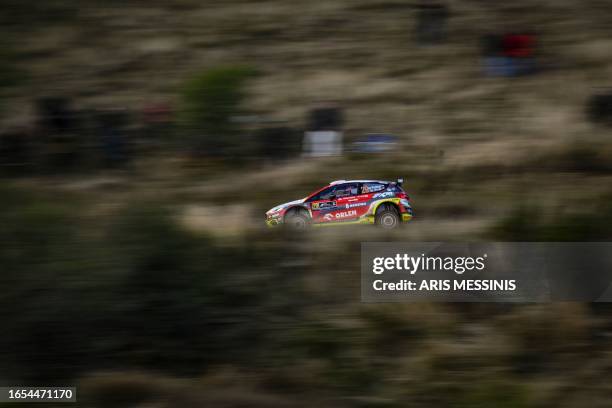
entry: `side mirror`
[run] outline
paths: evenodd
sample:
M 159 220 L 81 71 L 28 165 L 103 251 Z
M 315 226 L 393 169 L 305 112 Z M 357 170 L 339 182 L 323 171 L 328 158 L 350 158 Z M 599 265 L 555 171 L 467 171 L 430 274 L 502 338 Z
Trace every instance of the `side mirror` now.
M 398 178 L 396 182 L 396 183 L 398 186 L 402 186 L 402 185 L 404 181 L 404 179 L 402 178 Z

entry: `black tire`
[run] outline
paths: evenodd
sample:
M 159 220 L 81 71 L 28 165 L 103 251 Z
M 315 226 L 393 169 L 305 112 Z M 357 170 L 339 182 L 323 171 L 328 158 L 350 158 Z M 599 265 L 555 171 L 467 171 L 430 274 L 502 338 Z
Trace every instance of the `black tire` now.
M 401 220 L 398 211 L 392 206 L 383 204 L 380 209 L 377 210 L 375 221 L 377 226 L 384 229 L 393 229 L 398 228 L 401 224 Z
M 303 210 L 291 210 L 284 218 L 284 226 L 288 229 L 295 231 L 303 231 L 307 229 L 310 225 L 310 218 L 307 212 Z

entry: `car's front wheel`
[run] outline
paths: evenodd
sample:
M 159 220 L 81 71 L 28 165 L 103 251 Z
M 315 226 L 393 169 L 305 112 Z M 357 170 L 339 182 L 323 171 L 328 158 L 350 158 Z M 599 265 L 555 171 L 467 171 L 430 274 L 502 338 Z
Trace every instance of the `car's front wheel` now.
M 400 224 L 400 218 L 398 213 L 396 209 L 390 205 L 386 205 L 377 211 L 376 218 L 376 225 L 384 229 L 392 229 L 397 228 Z
M 310 223 L 310 218 L 307 213 L 303 210 L 292 210 L 285 216 L 284 223 L 286 227 L 292 230 L 297 231 L 304 231 L 309 227 Z

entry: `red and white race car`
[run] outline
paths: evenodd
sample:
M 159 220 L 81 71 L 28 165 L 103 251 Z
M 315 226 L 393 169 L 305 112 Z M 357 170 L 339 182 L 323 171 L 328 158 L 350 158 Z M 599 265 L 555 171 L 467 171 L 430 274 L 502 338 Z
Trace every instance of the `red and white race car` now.
M 395 228 L 404 222 L 411 220 L 413 216 L 413 212 L 409 197 L 402 188 L 402 178 L 394 182 L 374 180 L 342 180 L 334 181 L 303 199 L 297 200 L 279 205 L 266 212 L 266 224 L 271 227 L 285 225 L 295 229 L 301 230 L 311 226 L 358 224 L 375 224 L 387 229 Z

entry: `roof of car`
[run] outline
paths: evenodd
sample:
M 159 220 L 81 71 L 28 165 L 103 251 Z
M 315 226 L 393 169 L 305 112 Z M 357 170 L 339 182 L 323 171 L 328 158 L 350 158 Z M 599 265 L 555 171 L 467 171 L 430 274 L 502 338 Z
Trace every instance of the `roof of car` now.
M 378 183 L 389 183 L 389 181 L 375 180 L 338 180 L 330 182 L 330 185 L 333 185 L 345 183 L 365 183 L 369 182 Z

